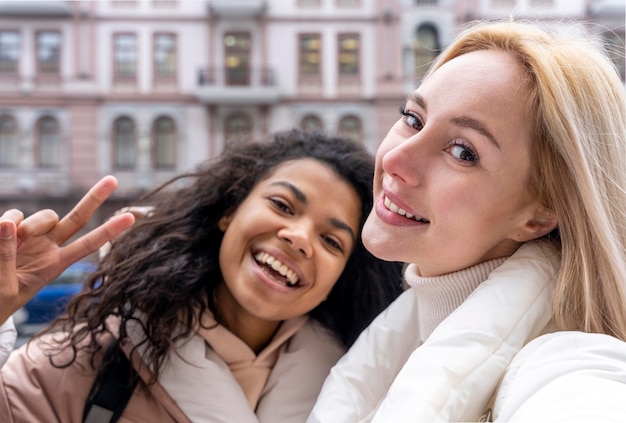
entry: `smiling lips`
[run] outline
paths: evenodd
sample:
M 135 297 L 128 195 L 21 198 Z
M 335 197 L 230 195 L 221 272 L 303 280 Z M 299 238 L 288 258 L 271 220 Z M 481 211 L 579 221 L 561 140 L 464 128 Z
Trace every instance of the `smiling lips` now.
M 288 287 L 295 287 L 299 284 L 299 279 L 295 272 L 275 257 L 266 252 L 261 252 L 255 253 L 254 257 L 258 264 L 263 265 L 267 268 L 271 269 L 276 277 L 278 273 L 283 278 L 274 278 L 282 282 Z
M 384 206 L 389 210 L 401 216 L 423 223 L 429 223 L 429 221 L 423 218 L 417 218 L 414 214 L 410 213 L 394 204 L 389 198 L 385 196 L 384 201 Z

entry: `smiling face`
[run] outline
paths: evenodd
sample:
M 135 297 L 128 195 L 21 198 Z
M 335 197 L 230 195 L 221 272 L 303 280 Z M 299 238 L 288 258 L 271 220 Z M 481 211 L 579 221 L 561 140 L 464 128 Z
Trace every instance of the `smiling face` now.
M 326 298 L 343 270 L 355 244 L 359 229 L 361 202 L 354 188 L 323 163 L 310 159 L 300 159 L 280 164 L 269 177 L 259 182 L 233 214 L 220 220 L 220 228 L 225 231 L 219 257 L 224 283 L 219 286 L 216 293 L 218 307 L 232 332 L 239 322 L 246 321 L 247 326 L 268 324 L 275 327 L 282 320 L 308 313 Z
M 532 139 L 535 122 L 526 107 L 526 92 L 520 67 L 508 53 L 492 51 L 478 51 L 462 55 L 444 64 L 422 83 L 406 102 L 400 119 L 390 130 L 377 152 L 374 185 L 374 207 L 363 229 L 363 243 L 375 255 L 384 259 L 415 263 L 423 276 L 439 275 L 462 269 L 491 259 L 511 255 L 525 241 L 542 236 L 556 225 L 555 217 L 531 197 L 527 187 L 530 171 Z

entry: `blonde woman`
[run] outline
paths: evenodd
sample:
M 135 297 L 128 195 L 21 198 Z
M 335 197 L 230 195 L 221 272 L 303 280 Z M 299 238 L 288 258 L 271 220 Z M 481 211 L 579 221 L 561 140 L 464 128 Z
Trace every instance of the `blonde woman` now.
M 343 422 L 476 421 L 480 419 L 508 421 L 582 420 L 626 421 L 626 342 L 625 282 L 626 278 L 626 119 L 624 86 L 604 54 L 584 41 L 549 34 L 527 23 L 482 23 L 462 33 L 439 57 L 427 77 L 401 108 L 401 115 L 377 151 L 374 185 L 374 207 L 363 229 L 365 247 L 380 258 L 410 263 L 404 274 L 410 288 L 373 322 L 330 373 L 308 422 Z

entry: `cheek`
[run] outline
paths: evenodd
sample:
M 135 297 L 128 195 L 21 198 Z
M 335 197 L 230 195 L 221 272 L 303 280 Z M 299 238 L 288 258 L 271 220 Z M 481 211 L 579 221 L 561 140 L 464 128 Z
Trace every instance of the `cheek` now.
M 465 184 L 452 182 L 445 187 L 438 185 L 433 197 L 439 199 L 431 205 L 436 207 L 435 214 L 440 222 L 454 231 L 462 231 L 466 233 L 481 231 L 495 224 L 505 216 L 504 210 L 511 207 L 503 195 L 504 193 L 501 189 L 487 183 Z
M 345 262 L 342 263 L 339 262 L 335 263 L 329 263 L 318 268 L 318 275 L 316 284 L 317 286 L 317 293 L 322 299 L 322 300 L 326 298 L 335 285 L 337 281 L 343 272 L 345 268 Z

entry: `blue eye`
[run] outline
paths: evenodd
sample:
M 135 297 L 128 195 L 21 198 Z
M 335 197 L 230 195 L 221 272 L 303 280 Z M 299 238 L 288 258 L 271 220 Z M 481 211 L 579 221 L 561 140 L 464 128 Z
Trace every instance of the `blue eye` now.
M 461 142 L 457 140 L 454 140 L 447 149 L 447 150 L 452 156 L 460 160 L 468 162 L 474 162 L 478 161 L 479 157 L 472 149 L 465 145 Z
M 423 124 L 420 120 L 418 116 L 412 112 L 407 111 L 403 105 L 400 109 L 401 118 L 407 125 L 418 131 L 423 130 Z

